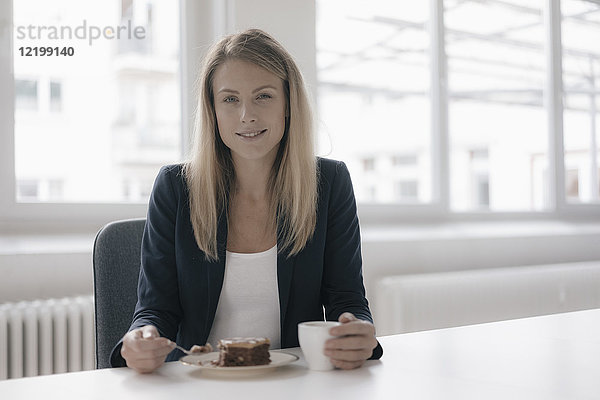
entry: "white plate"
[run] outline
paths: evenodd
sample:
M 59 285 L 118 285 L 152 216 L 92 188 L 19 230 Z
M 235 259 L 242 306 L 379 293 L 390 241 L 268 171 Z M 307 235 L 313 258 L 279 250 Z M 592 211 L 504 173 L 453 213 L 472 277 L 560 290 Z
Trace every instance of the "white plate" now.
M 212 361 L 219 359 L 219 352 L 215 352 L 199 354 L 186 355 L 179 360 L 184 364 L 197 367 L 201 369 L 205 372 L 228 375 L 239 375 L 256 374 L 270 371 L 278 367 L 283 366 L 298 360 L 298 356 L 288 353 L 277 351 L 269 351 L 271 363 L 264 365 L 248 366 L 221 367 L 212 364 Z

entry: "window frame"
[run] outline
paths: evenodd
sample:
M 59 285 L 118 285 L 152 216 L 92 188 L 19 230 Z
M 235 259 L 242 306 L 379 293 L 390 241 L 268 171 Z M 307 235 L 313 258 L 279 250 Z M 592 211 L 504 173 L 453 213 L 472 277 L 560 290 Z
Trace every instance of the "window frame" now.
M 543 220 L 554 219 L 579 221 L 600 217 L 600 204 L 588 203 L 567 203 L 565 189 L 565 174 L 563 132 L 561 12 L 559 0 L 545 0 L 543 12 L 544 21 L 547 71 L 545 96 L 548 146 L 548 170 L 551 177 L 548 187 L 549 209 L 542 211 L 454 211 L 450 210 L 449 183 L 449 151 L 447 73 L 447 60 L 445 52 L 445 30 L 443 8 L 444 0 L 429 0 L 431 46 L 430 52 L 431 68 L 431 102 L 432 184 L 432 202 L 428 204 L 393 204 L 359 203 L 358 207 L 361 220 L 374 224 L 386 224 L 402 222 L 425 222 L 489 221 L 508 220 Z
M 75 231 L 96 229 L 113 220 L 141 217 L 146 216 L 147 204 L 127 203 L 58 203 L 48 202 L 32 203 L 16 201 L 14 117 L 15 107 L 14 69 L 13 64 L 14 51 L 13 40 L 13 0 L 0 3 L 0 87 L 7 89 L 0 91 L 0 188 L 0 233 Z M 181 117 L 182 155 L 187 154 L 192 130 L 195 91 L 194 84 L 202 54 L 213 40 L 222 33 L 223 19 L 227 15 L 220 11 L 221 7 L 218 0 L 180 0 L 180 57 Z

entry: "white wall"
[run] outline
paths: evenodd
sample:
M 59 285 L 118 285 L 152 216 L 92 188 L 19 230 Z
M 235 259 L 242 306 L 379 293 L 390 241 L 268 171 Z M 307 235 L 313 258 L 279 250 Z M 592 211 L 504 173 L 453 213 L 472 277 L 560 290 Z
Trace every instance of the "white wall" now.
M 363 267 L 366 290 L 376 319 L 377 311 L 375 288 L 378 281 L 387 276 L 533 265 L 541 265 L 571 262 L 600 260 L 600 224 L 582 224 L 525 222 L 511 223 L 504 222 L 493 224 L 472 223 L 468 224 L 422 225 L 418 224 L 392 227 L 363 226 Z M 64 236 L 51 239 L 14 238 L 10 240 L 0 238 L 0 270 L 3 274 L 0 284 L 0 303 L 39 298 L 58 297 L 92 293 L 92 253 L 93 235 L 76 236 Z
M 375 287 L 380 279 L 389 276 L 510 267 L 557 264 L 563 263 L 600 260 L 600 224 L 577 224 L 539 221 L 535 222 L 449 224 L 428 226 L 416 224 L 390 228 L 363 228 L 363 270 L 366 290 L 376 321 L 378 308 L 375 292 Z

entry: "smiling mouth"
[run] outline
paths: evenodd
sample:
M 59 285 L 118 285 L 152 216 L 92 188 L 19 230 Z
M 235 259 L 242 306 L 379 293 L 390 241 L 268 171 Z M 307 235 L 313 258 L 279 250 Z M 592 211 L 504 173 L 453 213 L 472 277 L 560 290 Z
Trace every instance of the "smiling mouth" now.
M 267 131 L 267 129 L 262 129 L 264 130 L 260 130 L 249 132 L 236 132 L 236 134 L 243 137 L 250 138 L 258 136 Z

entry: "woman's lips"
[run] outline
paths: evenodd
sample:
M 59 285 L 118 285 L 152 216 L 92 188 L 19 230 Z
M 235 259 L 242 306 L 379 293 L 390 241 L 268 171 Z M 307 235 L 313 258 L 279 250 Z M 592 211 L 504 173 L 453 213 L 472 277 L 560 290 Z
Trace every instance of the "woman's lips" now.
M 262 129 L 264 130 L 257 130 L 241 132 L 236 132 L 237 135 L 246 138 L 254 138 L 262 134 L 268 130 L 266 129 Z

